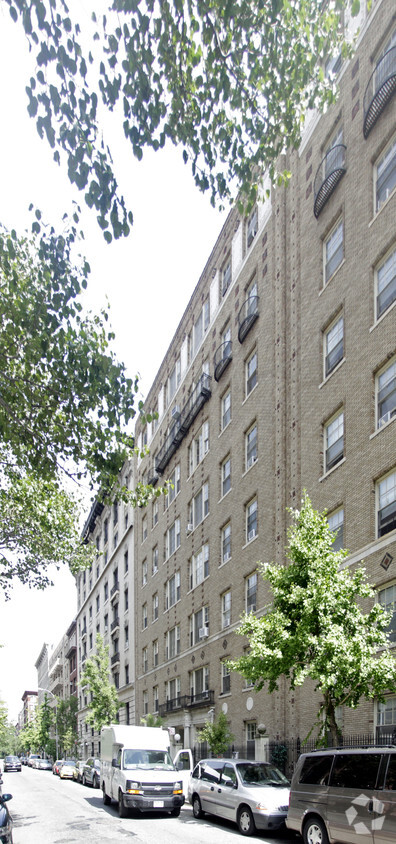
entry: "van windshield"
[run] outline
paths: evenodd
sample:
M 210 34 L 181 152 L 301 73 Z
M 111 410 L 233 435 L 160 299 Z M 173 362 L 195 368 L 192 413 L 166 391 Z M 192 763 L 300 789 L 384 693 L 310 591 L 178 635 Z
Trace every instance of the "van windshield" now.
M 123 758 L 123 769 L 146 769 L 175 770 L 173 763 L 169 754 L 167 751 L 146 750 L 124 749 Z
M 278 768 L 271 764 L 265 763 L 239 763 L 236 767 L 244 785 L 252 786 L 256 785 L 261 786 L 270 786 L 287 787 L 289 782 L 282 772 Z

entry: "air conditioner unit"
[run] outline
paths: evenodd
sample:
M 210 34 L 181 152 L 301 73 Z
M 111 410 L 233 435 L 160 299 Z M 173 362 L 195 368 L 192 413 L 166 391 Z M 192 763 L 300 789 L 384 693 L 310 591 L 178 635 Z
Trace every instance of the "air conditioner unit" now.
M 193 523 L 188 523 L 187 526 L 186 530 L 187 534 L 191 533 L 193 531 L 194 527 Z
M 224 555 L 223 558 L 223 562 L 225 562 L 229 560 L 231 556 L 230 552 L 227 551 Z
M 176 405 L 172 408 L 171 415 L 173 418 L 181 416 L 180 415 L 180 407 L 177 405 Z
M 395 416 L 396 416 L 396 407 L 391 410 L 385 413 L 379 420 L 379 427 L 384 426 L 387 422 L 391 421 L 389 420 Z
M 252 455 L 247 462 L 247 469 L 248 469 L 257 461 L 257 457 L 256 455 Z
M 251 541 L 256 535 L 256 531 L 257 530 L 253 529 L 248 533 L 248 541 Z
M 199 629 L 199 639 L 206 638 L 209 636 L 209 628 L 207 627 L 203 627 Z

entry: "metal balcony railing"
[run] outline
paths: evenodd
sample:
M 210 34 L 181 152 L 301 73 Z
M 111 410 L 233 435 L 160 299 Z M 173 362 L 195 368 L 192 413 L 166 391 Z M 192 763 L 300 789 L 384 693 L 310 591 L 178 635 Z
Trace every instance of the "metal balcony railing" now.
M 110 594 L 110 600 L 111 600 L 118 594 L 120 589 L 119 582 L 116 582 L 111 589 Z
M 218 348 L 215 353 L 214 360 L 214 377 L 217 383 L 225 370 L 232 359 L 232 341 L 226 341 L 221 344 Z
M 167 700 L 164 704 L 160 704 L 158 708 L 158 712 L 161 717 L 167 714 L 183 708 L 184 697 L 179 696 L 179 697 L 172 699 Z
M 121 653 L 117 652 L 111 656 L 111 666 L 112 668 L 116 666 L 119 662 L 120 664 L 120 654 Z
M 385 54 L 379 61 L 369 79 L 364 96 L 363 105 L 363 130 L 364 138 L 367 138 L 382 112 L 392 97 L 396 90 L 396 45 L 389 50 Z
M 120 624 L 120 622 L 119 617 L 117 617 L 112 621 L 110 629 L 112 635 L 115 631 L 115 630 L 119 628 Z
M 158 473 L 162 474 L 167 466 L 203 405 L 211 397 L 210 383 L 211 377 L 205 373 L 200 378 L 190 395 L 180 414 L 173 424 L 171 429 L 156 457 L 155 468 Z
M 337 144 L 328 151 L 320 164 L 315 177 L 314 184 L 314 214 L 317 219 L 321 211 L 335 189 L 346 170 L 346 146 L 343 144 Z
M 238 315 L 238 339 L 240 343 L 242 343 L 255 322 L 259 315 L 259 311 L 258 307 L 259 303 L 259 296 L 249 296 L 242 305 Z
M 176 710 L 208 705 L 214 703 L 214 690 L 206 690 L 201 692 L 189 695 L 181 695 L 176 698 L 168 700 L 164 703 L 159 705 L 158 710 L 160 716 L 163 716 Z

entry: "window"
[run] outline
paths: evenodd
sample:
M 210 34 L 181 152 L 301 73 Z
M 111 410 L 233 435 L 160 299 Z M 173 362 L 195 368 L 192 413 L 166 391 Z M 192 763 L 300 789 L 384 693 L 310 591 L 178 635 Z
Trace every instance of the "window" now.
M 159 687 L 154 685 L 153 690 L 153 712 L 157 714 L 159 707 Z
M 255 351 L 251 356 L 246 363 L 246 398 L 257 384 L 257 354 Z
M 327 377 L 335 368 L 342 359 L 344 354 L 344 320 L 342 315 L 335 320 L 327 330 L 324 337 L 324 377 Z
M 143 543 L 146 539 L 148 534 L 147 527 L 147 517 L 145 514 L 142 519 L 142 541 Z
M 180 534 L 180 518 L 177 518 L 168 530 L 166 534 L 166 558 L 169 558 L 180 546 L 181 539 Z
M 145 690 L 143 692 L 143 711 L 144 715 L 147 715 L 149 710 L 148 701 L 148 692 L 149 691 Z
M 108 599 L 109 590 L 108 589 L 108 584 L 107 580 L 104 584 L 104 601 L 106 602 Z
M 165 660 L 172 659 L 180 653 L 180 625 L 177 625 L 165 634 Z
M 128 589 L 127 587 L 124 591 L 124 612 L 126 612 L 128 610 L 129 606 L 129 594 Z
M 257 499 L 255 498 L 247 505 L 246 510 L 246 541 L 249 542 L 253 540 L 256 536 L 258 531 L 257 518 Z
M 180 693 L 181 689 L 180 676 L 167 682 L 166 689 L 166 693 L 167 701 L 172 701 L 177 707 L 180 703 Z
M 379 372 L 376 380 L 377 394 L 377 426 L 378 428 L 390 421 L 390 419 L 396 417 L 396 358 Z
M 229 255 L 221 270 L 221 296 L 224 297 L 228 289 L 231 284 L 232 279 L 231 258 Z
M 159 609 L 159 600 L 158 593 L 153 594 L 152 603 L 152 618 L 153 622 L 157 620 L 158 619 Z
M 209 299 L 207 298 L 199 315 L 194 325 L 193 331 L 194 343 L 194 354 L 195 354 L 200 345 L 205 334 L 208 328 L 210 320 L 210 310 Z
M 190 686 L 193 702 L 199 702 L 200 700 L 204 700 L 208 698 L 209 684 L 209 668 L 206 666 L 190 672 Z
M 396 299 L 396 247 L 393 250 L 378 267 L 375 274 L 376 284 L 376 307 L 377 319 L 385 312 Z
M 193 529 L 198 526 L 209 513 L 209 484 L 205 483 L 197 494 L 192 500 L 189 505 L 189 515 L 188 522 L 191 524 Z
M 129 666 L 127 663 L 125 666 L 125 684 L 128 685 L 129 683 Z
M 231 392 L 229 389 L 222 398 L 221 403 L 221 429 L 224 430 L 227 426 L 231 420 Z
M 231 624 L 231 590 L 229 590 L 221 596 L 221 617 L 222 629 L 224 629 Z
M 227 562 L 231 557 L 231 523 L 229 523 L 223 527 L 221 533 L 221 559 L 222 563 Z
M 326 79 L 333 78 L 339 73 L 341 67 L 342 61 L 342 56 L 340 51 L 338 54 L 327 59 L 325 63 L 325 75 Z
M 333 542 L 333 550 L 338 551 L 344 547 L 344 510 L 341 508 L 335 512 L 328 517 L 328 524 L 330 529 L 336 534 L 335 538 Z
M 377 528 L 379 538 L 396 528 L 396 472 L 392 472 L 377 484 L 378 504 L 378 526 Z
M 396 643 L 396 584 L 393 584 L 380 590 L 378 596 L 380 604 L 382 605 L 386 612 L 391 612 L 392 614 L 387 630 L 389 634 L 389 640 Z
M 378 212 L 396 186 L 396 137 L 391 142 L 387 147 L 375 167 L 375 211 Z
M 247 224 L 246 230 L 247 240 L 247 248 L 249 248 L 253 241 L 257 233 L 258 229 L 258 210 L 256 205 L 248 219 Z
M 203 425 L 198 434 L 188 448 L 188 467 L 189 475 L 191 475 L 195 469 L 203 459 L 209 450 L 209 423 L 207 420 Z
M 124 644 L 126 650 L 129 646 L 129 626 L 127 625 L 125 625 L 124 630 Z
M 142 625 L 143 629 L 147 628 L 148 622 L 148 612 L 147 603 L 144 603 L 142 607 Z
M 144 586 L 147 584 L 148 576 L 148 569 L 147 560 L 144 560 L 142 564 L 142 586 Z
M 166 610 L 173 606 L 176 602 L 180 600 L 180 571 L 178 571 L 169 579 L 165 585 L 165 608 Z
M 245 582 L 246 596 L 246 611 L 247 613 L 256 611 L 257 605 L 257 573 L 255 572 L 246 578 Z
M 142 651 L 142 661 L 143 673 L 147 673 L 148 669 L 148 650 L 146 646 Z
M 209 636 L 209 608 L 206 606 L 190 616 L 190 645 L 193 646 Z
M 343 130 L 341 126 L 331 140 L 325 152 L 323 163 L 323 180 L 327 179 L 339 166 L 340 160 L 340 153 L 339 146 L 343 144 Z
M 107 517 L 104 521 L 103 527 L 104 535 L 104 545 L 107 544 L 108 540 L 108 521 Z
M 324 243 L 324 276 L 325 284 L 327 283 L 343 260 L 344 253 L 343 222 L 341 219 L 332 230 Z
M 180 463 L 175 468 L 172 474 L 169 478 L 169 483 L 168 490 L 167 494 L 165 498 L 165 508 L 167 508 L 173 501 L 180 491 Z
M 226 694 L 230 692 L 231 671 L 226 661 L 222 659 L 221 666 L 221 693 Z
M 125 576 L 128 572 L 129 564 L 128 556 L 128 552 L 127 550 L 124 554 L 124 574 Z
M 172 400 L 180 384 L 181 380 L 181 367 L 180 356 L 176 362 L 174 367 L 168 379 L 167 386 L 167 395 L 168 403 Z
M 159 649 L 158 640 L 154 640 L 153 643 L 153 667 L 154 667 L 158 666 L 159 662 Z
M 344 453 L 344 414 L 343 411 L 335 416 L 325 427 L 325 471 L 328 471 L 336 465 L 343 459 Z
M 250 429 L 245 436 L 245 453 L 246 471 L 256 462 L 257 458 L 257 424 L 255 423 Z
M 152 505 L 152 525 L 153 529 L 157 524 L 158 522 L 159 512 L 159 505 L 158 498 L 155 498 Z
M 225 461 L 222 463 L 221 470 L 221 495 L 222 497 L 228 493 L 231 489 L 231 458 L 227 457 Z
M 158 546 L 153 547 L 152 558 L 152 575 L 156 574 L 158 570 L 158 561 L 159 557 Z
M 192 589 L 203 581 L 207 577 L 209 576 L 209 544 L 205 544 L 197 554 L 193 555 L 189 568 L 189 577 L 190 589 Z
M 396 696 L 389 696 L 384 703 L 378 703 L 378 726 L 383 727 L 387 727 L 393 730 L 396 725 Z

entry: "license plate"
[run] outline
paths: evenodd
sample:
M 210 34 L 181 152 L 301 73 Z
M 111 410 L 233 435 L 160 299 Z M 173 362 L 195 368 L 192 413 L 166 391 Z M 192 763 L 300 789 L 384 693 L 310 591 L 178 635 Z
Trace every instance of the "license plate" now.
M 164 806 L 164 801 L 158 800 L 154 800 L 153 803 L 153 808 L 163 808 Z

